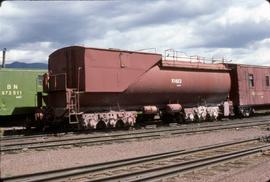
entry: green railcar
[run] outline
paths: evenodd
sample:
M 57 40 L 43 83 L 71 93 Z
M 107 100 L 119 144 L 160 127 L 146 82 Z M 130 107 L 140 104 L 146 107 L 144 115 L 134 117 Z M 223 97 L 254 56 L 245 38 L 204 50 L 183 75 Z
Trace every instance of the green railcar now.
M 4 116 L 25 115 L 32 114 L 37 106 L 38 102 L 38 98 L 37 96 L 38 92 L 42 92 L 43 88 L 42 87 L 42 76 L 47 70 L 37 70 L 15 69 L 9 69 L 3 68 L 5 69 L 0 69 L 0 117 Z

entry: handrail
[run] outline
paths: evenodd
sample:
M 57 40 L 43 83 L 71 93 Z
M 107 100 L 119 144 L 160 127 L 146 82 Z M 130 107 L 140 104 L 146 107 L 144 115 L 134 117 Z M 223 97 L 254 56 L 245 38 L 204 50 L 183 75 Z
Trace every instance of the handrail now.
M 181 51 L 177 51 L 173 49 L 166 49 L 163 56 L 163 60 L 176 61 L 187 61 L 191 63 L 193 62 L 206 63 L 223 63 L 232 62 L 232 60 L 228 60 L 224 58 L 225 57 L 219 59 L 212 57 L 213 58 L 208 58 L 201 56 L 195 55 L 189 56 L 185 53 Z M 183 56 L 179 56 L 180 53 Z M 169 58 L 171 59 L 168 59 Z

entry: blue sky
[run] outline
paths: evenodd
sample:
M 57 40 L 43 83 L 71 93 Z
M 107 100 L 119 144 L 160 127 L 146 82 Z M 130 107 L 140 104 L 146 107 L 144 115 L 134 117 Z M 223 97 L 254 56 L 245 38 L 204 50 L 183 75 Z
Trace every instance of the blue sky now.
M 225 58 L 237 63 L 257 64 L 264 65 L 270 65 L 270 4 L 264 0 L 239 0 L 235 1 L 231 0 L 188 0 L 173 0 L 169 1 L 159 0 L 154 1 L 140 0 L 120 0 L 118 1 L 88 1 L 54 2 L 50 1 L 44 2 L 40 1 L 36 2 L 32 1 L 4 1 L 0 9 L 0 49 L 7 47 L 7 63 L 14 61 L 37 62 L 47 62 L 48 55 L 55 50 L 62 47 L 73 45 L 80 45 L 92 47 L 111 48 L 117 48 L 131 50 L 138 50 L 146 48 L 156 48 L 158 52 L 163 53 L 165 49 L 172 48 L 179 51 L 184 52 L 188 55 L 199 55 L 204 57 Z

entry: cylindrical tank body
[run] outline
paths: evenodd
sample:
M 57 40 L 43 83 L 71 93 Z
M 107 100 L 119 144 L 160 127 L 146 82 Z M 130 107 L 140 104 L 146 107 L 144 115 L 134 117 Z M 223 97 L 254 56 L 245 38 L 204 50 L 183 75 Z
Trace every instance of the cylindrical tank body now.
M 93 110 L 98 110 L 106 106 L 106 109 L 119 107 L 123 109 L 126 107 L 132 109 L 140 108 L 140 106 L 149 105 L 157 105 L 160 107 L 164 107 L 170 103 L 179 103 L 185 107 L 193 107 L 202 104 L 215 105 L 220 103 L 227 98 L 230 88 L 230 76 L 228 72 L 213 72 L 190 70 L 162 70 L 159 66 L 155 66 L 146 73 L 137 81 L 128 87 L 128 89 L 121 93 L 86 93 L 81 95 L 81 99 L 80 101 L 81 107 L 89 107 L 96 108 Z
M 137 95 L 146 95 L 140 99 L 140 97 L 134 99 L 137 100 L 146 101 L 159 104 L 172 103 L 180 103 L 186 106 L 193 106 L 199 104 L 215 104 L 219 103 L 228 96 L 230 89 L 230 76 L 228 72 L 211 71 L 207 70 L 191 69 L 164 69 L 158 66 L 155 66 L 141 77 L 137 82 L 129 87 L 126 91 L 127 93 Z

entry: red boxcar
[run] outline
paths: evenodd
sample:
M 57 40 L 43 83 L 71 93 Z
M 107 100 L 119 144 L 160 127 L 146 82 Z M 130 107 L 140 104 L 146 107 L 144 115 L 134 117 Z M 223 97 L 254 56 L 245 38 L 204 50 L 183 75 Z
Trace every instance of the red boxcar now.
M 236 107 L 238 112 L 245 116 L 249 116 L 252 112 L 261 109 L 265 109 L 269 108 L 270 104 L 270 67 L 262 66 L 245 65 L 237 64 L 229 64 L 228 66 L 232 69 L 231 74 L 232 85 L 231 88 L 230 97 Z

